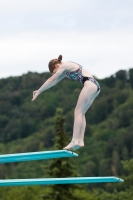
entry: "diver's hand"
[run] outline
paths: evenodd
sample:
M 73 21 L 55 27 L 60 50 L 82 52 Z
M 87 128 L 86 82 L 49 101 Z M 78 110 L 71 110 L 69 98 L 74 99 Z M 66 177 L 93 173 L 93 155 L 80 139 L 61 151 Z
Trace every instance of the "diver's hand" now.
M 35 90 L 37 91 L 33 91 L 33 97 L 31 101 L 34 101 L 40 93 L 39 90 Z

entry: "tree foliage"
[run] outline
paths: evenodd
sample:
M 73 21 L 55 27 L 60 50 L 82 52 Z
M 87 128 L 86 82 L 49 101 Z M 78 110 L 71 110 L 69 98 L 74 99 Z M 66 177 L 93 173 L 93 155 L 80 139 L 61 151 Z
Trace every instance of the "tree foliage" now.
M 43 93 L 37 98 L 35 102 L 31 102 L 32 96 L 32 91 L 39 88 L 43 83 L 50 76 L 49 73 L 44 73 L 40 74 L 30 72 L 19 77 L 11 77 L 4 79 L 0 79 L 0 154 L 47 150 L 56 149 L 59 147 L 54 147 L 54 142 L 53 140 L 55 136 L 54 129 L 54 116 L 58 107 L 62 108 L 66 117 L 66 131 L 70 137 L 72 136 L 73 122 L 73 111 L 77 101 L 81 88 L 81 86 L 76 82 L 71 80 L 65 79 L 49 90 Z M 133 69 L 130 69 L 128 73 L 122 69 L 114 75 L 104 79 L 98 80 L 101 86 L 101 91 L 89 110 L 86 114 L 87 122 L 85 137 L 85 147 L 79 150 L 79 157 L 75 161 L 78 166 L 81 176 L 115 176 L 113 175 L 122 176 L 127 175 L 127 172 L 124 168 L 121 161 L 131 160 L 133 153 L 133 75 Z M 34 163 L 25 163 L 0 164 L 0 178 L 24 178 L 29 177 L 33 178 L 37 177 L 48 176 L 47 172 L 42 170 L 43 161 L 38 162 L 34 161 Z M 105 185 L 99 185 L 108 192 L 110 188 L 109 184 Z M 88 188 L 93 188 L 94 186 L 89 185 Z M 64 147 L 67 144 L 63 144 Z

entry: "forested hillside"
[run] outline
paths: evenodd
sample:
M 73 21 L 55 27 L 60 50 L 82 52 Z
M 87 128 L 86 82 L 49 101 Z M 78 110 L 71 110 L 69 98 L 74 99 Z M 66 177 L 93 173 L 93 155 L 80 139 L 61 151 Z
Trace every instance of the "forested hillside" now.
M 40 87 L 43 83 L 50 75 L 49 73 L 43 73 L 41 74 L 28 72 L 30 73 L 17 77 L 11 77 L 0 80 L 0 153 L 2 154 L 18 152 L 25 152 L 47 150 L 53 149 L 54 127 L 54 118 L 56 110 L 59 107 L 63 109 L 66 120 L 66 131 L 69 136 L 72 137 L 73 119 L 73 112 L 82 86 L 76 82 L 66 79 L 63 80 L 54 87 L 44 92 L 33 102 L 31 101 L 32 97 L 32 92 Z M 126 173 L 122 166 L 121 161 L 130 159 L 133 155 L 133 69 L 129 69 L 129 74 L 123 70 L 117 72 L 115 76 L 111 76 L 102 80 L 98 80 L 101 86 L 101 92 L 89 110 L 86 115 L 87 119 L 87 124 L 85 136 L 85 147 L 78 151 L 79 157 L 75 159 L 81 176 L 113 176 L 111 175 L 120 176 Z M 47 176 L 43 167 L 43 165 L 47 164 L 47 161 L 35 161 L 31 162 L 1 165 L 0 166 L 0 178 L 19 178 L 42 177 Z

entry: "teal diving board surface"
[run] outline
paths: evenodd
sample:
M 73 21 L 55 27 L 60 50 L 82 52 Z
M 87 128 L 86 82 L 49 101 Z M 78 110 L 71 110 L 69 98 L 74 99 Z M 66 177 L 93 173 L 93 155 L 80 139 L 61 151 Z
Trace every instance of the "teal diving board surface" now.
M 56 158 L 72 157 L 76 157 L 79 155 L 71 151 L 65 150 L 57 150 L 55 151 L 48 151 L 32 152 L 11 154 L 0 155 L 0 163 L 4 163 L 17 162 L 27 161 L 38 160 L 42 160 Z
M 16 179 L 4 180 L 0 180 L 0 186 L 18 186 L 35 185 L 41 185 L 58 184 L 78 184 L 93 183 L 97 183 L 114 182 L 124 182 L 124 180 L 116 177 L 74 177 L 70 178 L 44 178 L 28 179 Z

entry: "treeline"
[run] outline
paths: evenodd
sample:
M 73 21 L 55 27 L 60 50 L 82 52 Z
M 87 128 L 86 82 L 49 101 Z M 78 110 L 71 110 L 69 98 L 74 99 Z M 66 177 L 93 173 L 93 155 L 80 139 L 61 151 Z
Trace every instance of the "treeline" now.
M 28 200 L 32 199 L 35 200 L 39 199 L 60 200 L 64 199 L 65 200 L 71 199 L 72 200 L 79 200 L 81 199 L 86 200 L 90 199 L 91 200 L 104 200 L 108 199 L 115 200 L 123 200 L 127 199 L 132 200 L 133 190 L 133 185 L 132 187 L 133 181 L 133 159 L 129 160 L 121 162 L 127 174 L 123 177 L 125 181 L 124 183 L 105 183 L 107 184 L 102 183 L 101 185 L 105 185 L 104 190 L 99 187 L 100 183 L 96 185 L 90 183 L 88 189 L 83 185 L 76 185 L 72 184 L 62 185 L 41 186 L 7 187 L 0 187 L 0 200 L 8 200 L 12 198 L 12 200 Z M 49 177 L 55 178 L 60 177 L 76 177 L 81 175 L 77 171 L 79 166 L 76 167 L 73 158 L 56 158 L 58 159 L 53 159 L 46 165 L 42 165 L 43 169 L 47 171 L 48 178 Z M 57 109 L 56 115 L 54 119 L 54 149 L 62 149 L 66 141 L 68 142 L 68 137 L 64 130 L 64 125 L 65 119 L 62 113 L 62 109 Z
M 34 132 L 38 131 L 38 124 L 42 123 L 42 120 L 52 117 L 55 113 L 56 107 L 62 107 L 66 115 L 71 114 L 76 103 L 81 87 L 80 85 L 73 81 L 65 79 L 59 83 L 53 88 L 40 95 L 36 102 L 31 103 L 32 91 L 39 88 L 49 77 L 49 73 L 45 73 L 41 74 L 28 72 L 28 74 L 17 77 L 10 77 L 6 79 L 0 79 L 0 93 L 1 91 L 0 100 L 0 130 L 1 134 L 0 140 L 3 144 L 19 138 L 23 138 L 34 133 Z M 89 117 L 88 119 L 91 125 L 99 123 L 106 119 L 117 106 L 123 103 L 130 95 L 130 89 L 133 88 L 133 69 L 130 69 L 128 74 L 125 70 L 118 71 L 115 76 L 111 76 L 101 80 L 97 80 L 100 82 L 102 90 L 100 95 L 97 100 L 96 108 L 90 109 L 90 114 L 86 115 Z M 68 124 L 66 127 L 68 131 L 71 131 L 70 125 L 68 120 Z M 121 123 L 123 124 L 123 120 Z
M 33 102 L 31 102 L 32 96 L 32 92 L 40 87 L 47 79 L 51 75 L 48 73 L 44 73 L 40 74 L 30 72 L 19 77 L 11 77 L 0 80 L 0 153 L 3 154 L 7 153 L 24 152 L 36 151 L 53 149 L 54 129 L 54 116 L 57 108 L 59 107 L 63 109 L 65 117 L 65 129 L 69 137 L 72 137 L 73 119 L 73 112 L 82 86 L 74 81 L 66 79 L 63 80 L 54 87 L 44 92 Z M 113 175 L 118 176 L 124 175 L 126 173 L 120 161 L 131 159 L 133 155 L 133 107 L 133 69 L 130 69 L 128 73 L 124 70 L 120 70 L 113 76 L 100 80 L 98 80 L 101 86 L 101 92 L 89 110 L 86 115 L 87 120 L 87 124 L 85 138 L 85 147 L 80 150 L 79 151 L 80 156 L 75 160 L 80 170 L 81 176 L 101 176 L 105 175 L 109 176 Z M 0 178 L 15 178 L 38 177 L 47 176 L 47 172 L 43 172 L 41 165 L 45 163 L 42 161 L 38 166 L 38 162 L 30 163 L 25 164 L 23 163 L 3 165 L 0 165 Z

